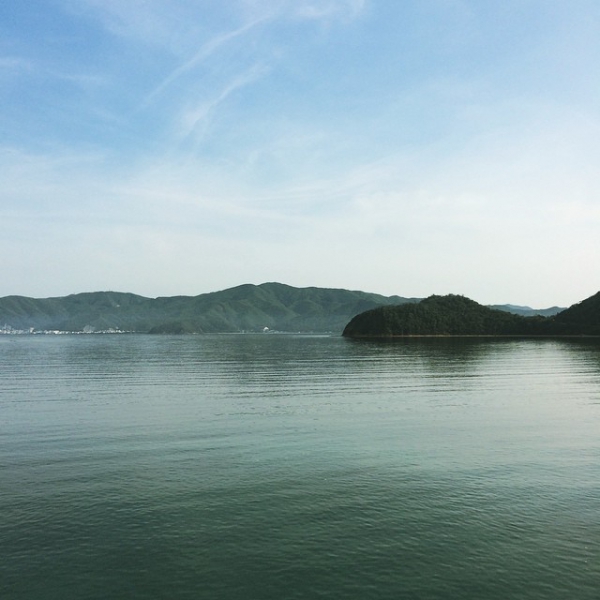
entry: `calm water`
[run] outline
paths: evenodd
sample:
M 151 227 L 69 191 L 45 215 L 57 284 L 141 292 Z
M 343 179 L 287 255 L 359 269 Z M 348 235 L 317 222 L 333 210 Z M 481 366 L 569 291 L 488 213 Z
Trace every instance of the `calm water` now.
M 313 599 L 595 599 L 600 598 L 600 344 L 562 341 L 410 340 L 392 343 L 354 342 L 335 337 L 252 335 L 169 337 L 171 336 L 25 336 L 0 338 L 0 599 Z

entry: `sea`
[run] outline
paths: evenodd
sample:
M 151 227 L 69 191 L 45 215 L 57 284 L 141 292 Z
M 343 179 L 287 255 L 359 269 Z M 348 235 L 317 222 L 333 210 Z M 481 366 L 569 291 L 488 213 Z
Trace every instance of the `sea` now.
M 407 339 L 384 342 L 351 340 L 335 335 L 230 334 L 226 335 L 0 335 L 0 596 L 2 600 L 180 599 L 243 600 L 329 599 L 592 600 L 600 598 L 600 342 L 587 340 L 449 339 Z

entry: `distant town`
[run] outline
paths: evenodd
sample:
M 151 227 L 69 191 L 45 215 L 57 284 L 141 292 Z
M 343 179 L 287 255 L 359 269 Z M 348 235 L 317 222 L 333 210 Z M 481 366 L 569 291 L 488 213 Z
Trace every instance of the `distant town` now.
M 101 330 L 96 330 L 92 327 L 88 326 L 81 331 L 46 330 L 39 330 L 32 327 L 25 329 L 17 329 L 6 324 L 0 328 L 0 335 L 79 335 L 102 334 L 121 334 L 130 333 L 130 332 L 112 328 Z

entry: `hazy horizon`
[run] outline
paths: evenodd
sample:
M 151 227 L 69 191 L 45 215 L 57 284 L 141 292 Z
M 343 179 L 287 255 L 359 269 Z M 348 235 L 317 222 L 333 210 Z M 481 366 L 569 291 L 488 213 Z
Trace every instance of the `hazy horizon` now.
M 254 284 L 245 282 L 230 288 L 225 288 L 217 290 L 211 290 L 197 294 L 175 294 L 167 296 L 147 296 L 126 290 L 106 289 L 108 290 L 83 290 L 59 296 L 33 297 L 37 299 L 62 298 L 71 295 L 101 293 L 116 293 L 131 294 L 151 299 L 156 299 L 162 297 L 192 297 L 208 294 L 212 294 L 247 285 L 252 285 L 258 287 L 262 285 L 277 284 L 288 286 L 297 289 L 329 289 L 353 292 L 379 294 L 369 290 L 365 290 L 341 288 L 334 288 L 323 286 L 291 286 L 283 282 L 279 282 L 269 281 L 258 284 Z M 507 306 L 511 306 L 515 308 L 528 308 L 540 310 L 559 307 L 559 305 L 536 306 L 522 305 L 507 301 L 508 302 L 500 302 L 490 303 L 490 305 Z M 406 294 L 380 294 L 383 296 L 390 297 L 397 296 L 409 299 L 423 299 L 426 297 L 419 297 Z M 23 296 L 18 294 L 10 294 L 1 298 L 15 296 Z M 463 296 L 460 292 L 449 292 L 449 293 Z M 583 298 L 574 303 L 578 303 L 588 298 Z M 569 308 L 567 305 L 559 308 Z M 434 293 L 429 295 L 443 295 Z

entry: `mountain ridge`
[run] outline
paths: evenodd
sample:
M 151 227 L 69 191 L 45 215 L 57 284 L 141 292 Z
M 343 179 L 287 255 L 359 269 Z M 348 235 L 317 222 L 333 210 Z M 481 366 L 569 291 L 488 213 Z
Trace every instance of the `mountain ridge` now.
M 7 296 L 0 299 L 0 324 L 16 330 L 48 330 L 73 331 L 114 329 L 148 333 L 206 333 L 248 331 L 261 331 L 266 328 L 284 331 L 341 331 L 352 316 L 379 305 L 415 302 L 419 300 L 397 296 L 388 297 L 366 292 L 314 287 L 298 288 L 275 282 L 259 284 L 244 284 L 223 290 L 194 296 L 178 296 L 150 298 L 126 292 L 86 292 L 60 297 L 37 299 L 21 296 Z
M 423 299 L 395 295 L 391 296 L 347 289 L 311 287 L 299 288 L 276 282 L 267 282 L 257 285 L 247 283 L 223 290 L 192 296 L 162 296 L 151 298 L 127 292 L 104 291 L 98 292 L 83 292 L 65 296 L 39 299 L 15 295 L 0 298 L 0 328 L 7 330 L 47 330 L 70 331 L 119 330 L 143 333 L 222 333 L 271 330 L 290 332 L 342 332 L 347 323 L 356 315 L 379 306 L 415 304 Z M 516 309 L 537 314 L 553 309 L 537 310 L 505 304 L 503 310 L 508 311 Z

